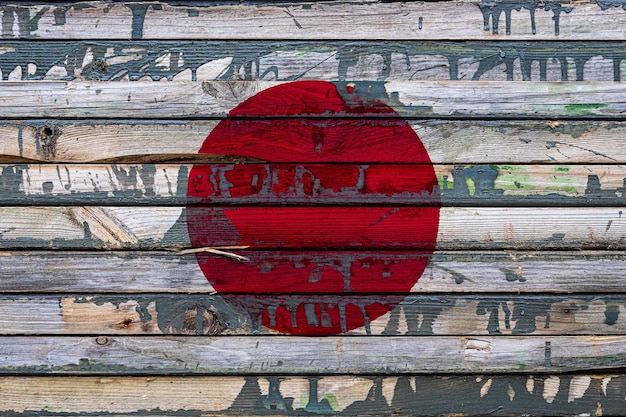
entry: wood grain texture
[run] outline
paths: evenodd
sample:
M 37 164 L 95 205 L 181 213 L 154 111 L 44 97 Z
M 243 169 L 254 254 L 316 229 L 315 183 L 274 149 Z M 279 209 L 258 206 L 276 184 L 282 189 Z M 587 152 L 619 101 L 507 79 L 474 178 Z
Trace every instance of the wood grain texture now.
M 288 209 L 275 208 L 270 211 L 263 208 L 204 208 L 198 207 L 193 226 L 203 237 L 203 246 L 231 246 L 247 245 L 257 250 L 268 248 L 346 249 L 351 247 L 362 249 L 409 249 L 430 248 L 436 242 L 423 240 L 414 232 L 424 226 L 426 209 L 429 213 L 435 208 L 406 208 L 380 207 L 376 208 L 304 207 Z M 176 249 L 190 246 L 184 209 L 176 207 L 0 207 L 0 249 L 43 249 L 47 248 L 68 249 Z M 525 249 L 536 250 L 559 249 L 620 249 L 624 247 L 625 209 L 617 207 L 597 208 L 546 208 L 496 207 L 474 208 L 445 207 L 441 209 L 436 246 L 439 250 L 456 249 Z M 398 231 L 397 239 L 390 241 L 388 230 Z M 367 228 L 383 216 L 383 226 Z M 321 221 L 337 215 L 343 222 Z M 231 221 L 238 225 L 243 234 L 234 233 Z M 412 231 L 403 226 L 409 224 L 419 228 Z M 200 220 L 207 217 L 213 220 L 209 223 Z
M 336 116 L 382 117 L 359 107 L 364 103 L 374 109 L 384 108 L 379 103 L 389 103 L 400 116 L 411 118 L 455 118 L 482 117 L 590 119 L 597 118 L 619 118 L 626 109 L 626 88 L 624 84 L 600 82 L 596 83 L 544 83 L 461 81 L 390 81 L 386 82 L 356 82 L 352 93 L 348 93 L 347 83 L 328 84 L 328 88 L 346 96 L 346 101 L 355 100 L 355 113 L 337 113 Z M 224 117 L 238 104 L 256 94 L 280 83 L 267 81 L 235 81 L 175 82 L 159 84 L 157 91 L 152 83 L 121 82 L 31 81 L 31 82 L 4 82 L 0 91 L 0 110 L 4 118 L 126 118 L 130 115 L 136 118 L 201 118 Z M 289 107 L 277 104 L 272 111 L 273 116 L 289 115 Z M 320 94 L 318 103 L 310 102 L 309 105 L 324 106 L 325 96 Z M 302 116 L 312 115 L 305 112 Z
M 433 163 L 444 164 L 523 164 L 533 163 L 564 164 L 588 163 L 609 164 L 626 162 L 626 125 L 622 122 L 548 120 L 544 121 L 466 120 L 417 120 L 409 123 L 426 148 Z M 87 163 L 102 161 L 115 163 L 190 162 L 207 162 L 234 163 L 246 160 L 226 155 L 198 155 L 198 151 L 206 138 L 217 125 L 216 121 L 191 121 L 187 120 L 165 121 L 114 121 L 94 120 L 82 121 L 44 120 L 30 121 L 19 120 L 0 123 L 0 133 L 4 139 L 0 143 L 0 157 L 3 162 L 17 160 L 23 162 L 41 161 L 52 162 Z M 386 125 L 386 120 L 371 120 L 363 123 Z M 277 121 L 257 121 L 262 128 Z M 98 187 L 107 186 L 99 181 Z M 311 161 L 287 161 L 303 163 Z M 384 138 L 393 142 L 393 137 Z M 240 121 L 244 127 L 247 121 Z
M 476 336 L 493 335 L 621 335 L 626 329 L 625 309 L 626 296 L 598 294 L 546 295 L 492 295 L 486 294 L 464 295 L 376 295 L 296 295 L 292 294 L 266 295 L 193 295 L 179 294 L 82 294 L 0 296 L 0 335 L 146 335 L 155 334 L 216 335 L 249 335 L 272 334 L 278 333 L 261 325 L 261 315 L 269 315 L 282 305 L 290 305 L 297 315 L 305 315 L 310 319 L 306 305 L 320 305 L 330 310 L 332 305 L 343 305 L 347 308 L 358 307 L 368 319 L 367 325 L 347 332 L 350 335 L 431 335 L 446 336 L 472 335 Z M 370 320 L 365 305 L 391 305 L 392 311 L 378 318 Z M 246 298 L 254 299 L 254 309 L 243 310 L 240 305 L 250 305 Z
M 170 5 L 166 2 L 114 4 L 91 2 L 76 7 L 37 5 L 24 7 L 17 3 L 4 6 L 3 13 L 6 23 L 1 34 L 5 37 L 60 39 L 234 39 L 240 40 L 261 39 L 367 39 L 378 40 L 415 39 L 486 39 L 501 38 L 543 40 L 561 39 L 576 40 L 583 39 L 624 40 L 623 26 L 626 21 L 626 14 L 619 8 L 621 4 L 605 1 L 582 3 L 546 5 L 538 2 L 526 2 L 483 4 L 476 2 L 440 2 L 426 3 L 400 2 L 389 4 L 370 2 L 346 1 L 348 2 L 262 3 L 252 5 L 222 4 L 200 7 Z
M 573 41 L 512 41 L 499 36 L 482 42 L 462 41 L 449 42 L 437 41 L 259 41 L 185 41 L 98 40 L 94 41 L 41 41 L 34 39 L 27 42 L 1 39 L 0 69 L 3 80 L 43 80 L 127 81 L 172 80 L 178 81 L 293 80 L 361 81 L 406 80 L 443 80 L 522 81 L 624 81 L 626 76 L 620 63 L 626 58 L 626 46 L 623 42 Z
M 623 415 L 625 403 L 626 265 L 625 243 L 626 83 L 626 7 L 621 0 L 578 2 L 499 1 L 385 2 L 380 1 L 216 2 L 157 2 L 3 2 L 0 13 L 0 413 L 7 416 L 72 415 L 98 416 L 303 415 Z M 223 249 L 244 257 L 246 264 L 214 252 L 215 246 L 251 246 Z M 179 252 L 194 246 L 211 246 L 213 253 Z M 434 174 L 418 170 L 432 161 Z M 311 89 L 304 100 L 298 85 Z
M 424 274 L 410 291 L 420 293 L 574 293 L 609 294 L 626 292 L 626 284 L 622 278 L 626 269 L 626 257 L 621 251 L 599 252 L 575 251 L 551 252 L 544 251 L 522 252 L 517 251 L 473 252 L 464 251 L 444 252 L 437 251 L 432 256 Z M 4 293 L 64 293 L 165 293 L 208 294 L 215 290 L 201 272 L 194 254 L 181 255 L 170 252 L 113 252 L 20 251 L 16 252 L 0 252 L 0 290 Z M 377 264 L 388 262 L 400 263 L 404 259 L 412 259 L 425 256 L 414 252 L 307 252 L 284 252 L 240 251 L 252 264 L 287 265 L 303 264 L 306 259 L 314 265 L 359 263 L 364 260 Z
M 59 413 L 85 414 L 96 415 L 104 407 L 113 415 L 167 416 L 173 413 L 197 415 L 265 415 L 269 414 L 298 415 L 305 412 L 320 414 L 362 415 L 367 412 L 387 415 L 395 412 L 404 415 L 426 416 L 442 412 L 466 415 L 485 415 L 494 410 L 513 416 L 533 415 L 560 416 L 587 410 L 591 414 L 600 410 L 606 415 L 619 415 L 624 406 L 624 376 L 620 374 L 585 374 L 550 376 L 542 375 L 516 375 L 506 376 L 490 374 L 470 376 L 433 376 L 369 377 L 347 376 L 305 377 L 205 377 L 201 376 L 137 377 L 5 377 L 0 380 L 0 388 L 9 394 L 0 404 L 5 414 L 30 416 Z M 442 404 L 437 393 L 447 389 L 453 390 L 456 394 Z
M 414 191 L 415 186 L 426 181 L 421 165 L 319 164 L 298 165 L 292 164 L 212 164 L 201 168 L 208 173 L 201 186 L 206 187 L 204 199 L 188 196 L 191 164 L 19 164 L 15 165 L 0 165 L 0 205 L 180 205 L 195 204 L 218 205 L 291 205 L 419 205 L 440 204 L 444 206 L 551 206 L 618 205 L 624 202 L 625 192 L 626 169 L 618 165 L 434 165 L 439 189 L 432 193 L 424 190 L 418 193 Z M 381 176 L 391 177 L 382 181 Z
M 296 375 L 305 373 L 313 375 L 344 374 L 387 375 L 449 373 L 516 373 L 584 371 L 608 372 L 624 367 L 624 336 L 568 336 L 532 337 L 506 336 L 454 337 L 432 336 L 428 338 L 397 336 L 332 336 L 321 338 L 305 338 L 294 336 L 283 336 L 251 338 L 246 336 L 214 337 L 137 336 L 59 337 L 1 336 L 0 346 L 5 354 L 0 359 L 0 371 L 4 373 L 31 374 L 112 375 L 116 374 L 259 375 Z
M 447 413 L 461 415 L 486 415 L 494 410 L 509 416 L 541 415 L 560 416 L 585 412 L 591 415 L 600 411 L 606 416 L 620 416 L 626 403 L 624 397 L 626 390 L 623 373 L 596 373 L 567 375 L 439 375 L 362 377 L 358 376 L 329 376 L 241 377 L 225 376 L 71 377 L 55 376 L 37 377 L 19 376 L 1 377 L 0 388 L 6 395 L 0 401 L 0 409 L 5 415 L 36 416 L 69 413 L 73 415 L 103 415 L 101 410 L 108 409 L 106 415 L 170 416 L 175 415 L 212 415 L 216 416 L 243 415 L 300 415 L 304 413 L 331 415 L 336 414 L 355 416 L 364 414 L 425 416 Z M 444 402 L 440 400 L 441 391 L 451 390 L 455 394 Z

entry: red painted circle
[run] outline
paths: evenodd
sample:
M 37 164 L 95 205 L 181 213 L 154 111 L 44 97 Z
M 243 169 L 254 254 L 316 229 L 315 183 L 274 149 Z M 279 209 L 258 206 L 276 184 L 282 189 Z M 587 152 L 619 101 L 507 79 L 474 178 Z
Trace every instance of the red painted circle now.
M 216 290 L 230 303 L 261 321 L 263 325 L 284 333 L 301 334 L 335 334 L 361 327 L 395 307 L 402 297 L 393 297 L 356 304 L 343 303 L 341 293 L 407 293 L 421 276 L 435 247 L 439 220 L 439 208 L 437 204 L 426 207 L 269 207 L 219 208 L 197 204 L 211 202 L 216 190 L 215 173 L 209 165 L 194 165 L 189 176 L 187 218 L 189 236 L 193 247 L 248 245 L 253 249 L 275 250 L 276 263 L 270 265 L 252 252 L 250 263 L 244 263 L 205 253 L 196 254 L 200 268 Z M 392 173 L 384 169 L 368 171 L 364 186 L 389 195 L 404 192 L 437 194 L 437 180 L 428 154 L 416 133 L 393 109 L 379 100 L 363 97 L 352 83 L 339 89 L 335 84 L 318 81 L 304 81 L 283 84 L 267 89 L 244 101 L 212 130 L 198 153 L 251 158 L 271 163 L 306 163 L 401 164 L 418 164 L 419 180 L 403 181 L 401 172 Z M 416 249 L 422 250 L 423 256 L 400 256 L 396 254 L 384 259 L 367 256 L 367 249 L 379 252 L 385 249 Z M 273 187 L 285 190 L 294 185 L 289 178 L 281 178 Z M 360 173 L 355 167 L 353 174 L 346 175 L 346 186 L 353 185 Z M 338 250 L 365 249 L 347 257 L 338 255 Z M 308 256 L 306 250 L 318 250 L 317 255 Z M 271 294 L 300 294 L 292 297 Z M 306 116 L 302 118 L 281 118 L 284 116 Z M 319 250 L 328 250 L 327 255 L 320 255 Z M 318 295 L 332 292 L 335 297 Z

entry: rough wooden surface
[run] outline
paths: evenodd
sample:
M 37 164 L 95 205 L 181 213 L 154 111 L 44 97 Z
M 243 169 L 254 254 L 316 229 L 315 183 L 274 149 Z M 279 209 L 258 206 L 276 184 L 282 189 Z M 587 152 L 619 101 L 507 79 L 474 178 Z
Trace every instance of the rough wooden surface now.
M 202 223 L 195 219 L 193 225 L 205 235 L 204 246 L 249 246 L 253 249 L 324 249 L 337 250 L 349 248 L 370 249 L 412 249 L 429 248 L 436 243 L 437 249 L 526 249 L 535 250 L 558 249 L 624 249 L 625 207 L 546 208 L 496 207 L 474 208 L 445 207 L 441 209 L 436 242 L 423 240 L 414 233 L 422 227 L 425 213 L 436 209 L 432 207 L 411 207 L 407 208 L 379 207 L 366 208 L 332 207 L 267 208 L 257 207 L 221 208 L 199 207 L 194 209 L 194 219 L 209 218 L 212 222 Z M 0 249 L 42 249 L 47 248 L 70 249 L 178 249 L 190 247 L 185 209 L 178 207 L 83 207 L 0 207 Z M 233 232 L 231 221 L 247 231 L 242 236 Z M 390 229 L 397 233 L 393 239 L 387 234 Z M 381 223 L 385 222 L 386 229 L 373 227 Z
M 298 309 L 300 305 L 325 305 L 365 306 L 378 303 L 393 306 L 393 310 L 365 326 L 346 333 L 352 335 L 543 335 L 549 336 L 567 335 L 622 335 L 626 328 L 625 310 L 626 296 L 598 294 L 542 295 L 527 294 L 513 295 L 377 295 L 296 295 L 292 294 L 251 296 L 245 295 L 178 294 L 107 294 L 21 295 L 0 297 L 0 328 L 3 335 L 154 335 L 158 334 L 201 335 L 256 335 L 277 332 L 261 326 L 256 315 L 268 314 L 282 304 L 292 305 L 297 315 L 305 312 Z M 246 297 L 254 298 L 257 310 L 254 314 L 231 307 Z
M 569 41 L 512 41 L 507 37 L 495 37 L 486 41 L 361 41 L 260 41 L 242 42 L 229 40 L 215 41 L 147 41 L 107 40 L 89 41 L 31 41 L 25 42 L 2 39 L 0 46 L 4 53 L 0 55 L 0 69 L 3 80 L 47 80 L 139 81 L 155 80 L 199 81 L 274 80 L 278 81 L 305 80 L 345 81 L 350 80 L 372 81 L 393 80 L 460 80 L 607 81 L 623 81 L 626 76 L 622 63 L 626 55 L 626 46 L 623 42 Z
M 13 417 L 45 416 L 356 415 L 623 415 L 626 395 L 625 356 L 626 261 L 624 236 L 626 69 L 626 7 L 622 1 L 557 2 L 501 1 L 384 2 L 380 1 L 216 2 L 4 2 L 0 7 L 0 344 L 0 413 Z M 305 86 L 315 93 L 297 108 L 298 87 Z
M 623 2 L 601 1 L 566 3 L 544 3 L 532 1 L 512 3 L 446 2 L 394 2 L 390 4 L 369 1 L 321 2 L 261 2 L 250 5 L 230 4 L 216 4 L 203 7 L 165 2 L 142 2 L 123 4 L 91 2 L 76 6 L 39 4 L 24 7 L 17 3 L 4 6 L 2 36 L 9 37 L 59 39 L 228 39 L 246 40 L 257 39 L 370 39 L 374 40 L 385 39 L 489 39 L 505 37 L 513 39 L 624 40 L 623 26 L 626 21 L 626 14 L 620 7 Z
M 432 256 L 424 274 L 410 291 L 420 293 L 553 293 L 565 293 L 619 294 L 626 291 L 626 282 L 622 279 L 626 258 L 622 251 L 591 252 L 587 251 L 564 251 L 560 252 L 538 251 L 525 252 L 515 251 L 492 251 L 488 252 L 462 251 L 445 252 L 437 251 Z M 4 293 L 114 293 L 162 293 L 205 294 L 212 293 L 214 289 L 201 272 L 194 254 L 181 255 L 171 252 L 135 252 L 131 251 L 115 252 L 20 251 L 16 252 L 0 252 L 0 290 Z M 398 262 L 428 256 L 417 252 L 336 252 L 331 255 L 325 252 L 286 252 L 238 251 L 255 263 L 270 264 L 274 263 L 303 264 L 306 259 L 314 265 L 343 264 L 365 260 L 372 263 Z
M 626 161 L 626 127 L 623 121 L 568 121 L 554 119 L 545 121 L 475 120 L 416 120 L 409 123 L 424 144 L 433 163 L 444 164 L 525 164 L 531 163 L 552 164 L 575 164 L 579 163 L 612 164 Z M 246 159 L 217 155 L 198 155 L 199 148 L 218 122 L 177 120 L 173 121 L 116 121 L 94 120 L 72 121 L 43 119 L 30 121 L 18 120 L 0 122 L 0 132 L 3 138 L 0 144 L 0 157 L 3 162 L 19 161 L 24 162 L 41 161 L 50 162 L 91 163 L 99 161 L 133 163 L 172 162 L 219 162 L 234 163 Z M 365 123 L 384 126 L 390 122 L 386 120 L 371 120 Z M 279 122 L 257 121 L 261 125 Z M 246 126 L 247 121 L 241 121 L 242 126 Z M 303 163 L 310 161 L 286 161 Z M 394 140 L 385 136 L 383 140 Z
M 337 91 L 349 101 L 354 99 L 357 110 L 364 103 L 375 109 L 381 108 L 381 102 L 388 102 L 400 116 L 411 118 L 426 117 L 434 118 L 503 117 L 524 118 L 533 117 L 546 119 L 555 118 L 575 119 L 618 118 L 626 109 L 626 88 L 623 84 L 611 82 L 585 83 L 545 83 L 462 81 L 389 81 L 385 82 L 357 82 L 352 93 L 346 83 L 328 84 L 328 89 Z M 273 81 L 231 81 L 175 82 L 159 84 L 157 90 L 152 83 L 121 82 L 33 81 L 31 82 L 4 82 L 0 91 L 0 110 L 5 118 L 125 118 L 129 115 L 138 118 L 197 118 L 224 117 L 238 104 L 259 92 L 281 84 Z M 337 113 L 337 117 L 355 116 L 384 117 L 383 115 L 360 110 L 353 114 L 349 112 Z M 278 104 L 273 111 L 274 116 L 288 115 L 289 108 Z M 317 103 L 306 103 L 310 105 L 323 105 L 324 95 L 319 95 Z M 320 116 L 305 113 L 301 116 Z
M 187 197 L 191 164 L 62 164 L 0 165 L 0 205 L 177 205 L 196 204 L 219 205 L 292 205 L 296 204 L 315 205 L 417 205 L 440 204 L 444 206 L 550 206 L 558 202 L 559 206 L 602 205 L 618 205 L 624 202 L 626 169 L 618 165 L 434 165 L 439 189 L 432 193 L 412 191 L 412 184 L 423 180 L 425 176 L 420 165 L 320 164 L 213 164 L 203 168 L 208 174 L 210 187 L 205 198 Z M 394 182 L 380 182 L 379 177 L 394 173 Z
M 487 415 L 496 413 L 511 416 L 540 415 L 553 416 L 574 415 L 578 413 L 619 415 L 626 404 L 624 397 L 624 375 L 617 373 L 595 373 L 567 375 L 509 375 L 397 376 L 361 377 L 357 376 L 219 377 L 202 376 L 94 377 L 4 377 L 0 379 L 0 388 L 6 394 L 0 401 L 0 409 L 6 415 L 36 416 L 69 413 L 76 415 L 132 415 L 149 416 L 200 415 L 230 416 L 235 415 L 289 415 L 293 414 L 392 415 L 428 416 L 443 413 L 466 415 Z M 451 390 L 454 394 L 444 402 L 440 401 L 441 391 Z M 109 410 L 107 414 L 101 414 L 102 409 Z
M 432 336 L 428 338 L 397 336 L 332 336 L 320 338 L 304 338 L 296 336 L 273 336 L 252 338 L 245 336 L 213 337 L 168 337 L 164 336 L 144 337 L 136 336 L 58 337 L 1 336 L 0 343 L 5 356 L 0 357 L 0 369 L 3 373 L 26 374 L 114 375 L 120 373 L 125 374 L 272 375 L 296 375 L 306 373 L 313 375 L 354 374 L 400 375 L 404 374 L 461 373 L 519 373 L 588 371 L 605 372 L 617 371 L 624 367 L 626 343 L 623 336 L 506 336 L 454 337 Z M 373 345 L 384 345 L 387 349 L 372 349 Z

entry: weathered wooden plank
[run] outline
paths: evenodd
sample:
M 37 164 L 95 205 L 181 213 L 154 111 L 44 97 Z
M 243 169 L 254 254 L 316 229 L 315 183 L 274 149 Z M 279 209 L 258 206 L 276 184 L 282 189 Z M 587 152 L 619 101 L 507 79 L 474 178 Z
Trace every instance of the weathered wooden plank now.
M 179 81 L 244 80 L 324 80 L 328 81 L 363 80 L 373 81 L 392 80 L 466 80 L 605 81 L 624 81 L 626 76 L 621 64 L 626 58 L 626 45 L 622 42 L 565 42 L 561 41 L 539 42 L 510 41 L 494 38 L 486 42 L 396 41 L 249 41 L 123 41 L 12 41 L 3 39 L 0 43 L 0 69 L 3 80 L 91 80 L 96 81 L 175 80 Z
M 623 3 L 599 0 L 586 3 L 543 3 L 538 1 L 481 3 L 475 2 L 397 2 L 392 3 L 347 1 L 343 2 L 259 3 L 254 5 L 226 4 L 195 6 L 171 5 L 167 2 L 81 3 L 77 6 L 40 4 L 23 6 L 18 3 L 3 6 L 3 37 L 58 39 L 233 39 L 241 40 L 256 39 L 390 39 L 497 39 L 503 36 L 513 39 L 624 40 L 623 26 L 626 22 L 626 14 L 619 7 Z
M 623 122 L 535 121 L 463 121 L 459 120 L 435 121 L 422 120 L 409 123 L 426 148 L 432 161 L 441 164 L 526 164 L 530 162 L 567 164 L 578 163 L 618 163 L 626 161 L 626 126 Z M 9 159 L 63 162 L 93 162 L 102 161 L 140 163 L 177 161 L 236 162 L 243 159 L 225 155 L 198 155 L 198 151 L 206 138 L 217 125 L 216 121 L 184 121 L 150 122 L 132 121 L 108 122 L 100 120 L 78 121 L 41 120 L 6 122 L 0 123 L 0 159 L 5 162 Z M 371 120 L 363 123 L 385 126 L 392 122 L 384 120 Z M 263 130 L 276 121 L 256 121 Z M 393 137 L 381 136 L 384 140 L 393 142 Z M 97 181 L 98 188 L 107 184 Z M 247 126 L 248 121 L 241 121 L 242 126 Z M 285 161 L 303 163 L 312 161 Z M 357 137 L 359 128 L 355 127 Z
M 129 415 L 151 416 L 192 415 L 213 415 L 217 416 L 244 415 L 300 415 L 304 413 L 331 415 L 392 415 L 429 416 L 443 413 L 468 416 L 484 416 L 495 411 L 499 414 L 513 416 L 558 416 L 587 414 L 592 415 L 621 416 L 626 405 L 625 375 L 616 374 L 533 375 L 486 375 L 384 376 L 372 377 L 350 376 L 288 376 L 284 377 L 258 376 L 241 377 L 223 376 L 77 377 L 50 376 L 46 377 L 9 376 L 0 378 L 0 390 L 5 394 L 0 401 L 0 410 L 7 416 L 31 416 L 65 414 L 99 416 L 106 408 L 106 416 Z M 455 393 L 442 400 L 442 392 Z
M 493 336 L 469 337 L 332 336 L 321 338 L 304 338 L 295 336 L 263 337 L 233 336 L 227 337 L 119 336 L 76 337 L 1 336 L 0 345 L 4 354 L 0 358 L 0 373 L 25 374 L 74 374 L 101 375 L 124 374 L 275 375 L 303 374 L 324 375 L 341 373 L 370 375 L 452 373 L 527 373 L 551 371 L 556 372 L 610 372 L 624 367 L 626 345 L 624 336 L 565 336 L 543 337 Z
M 314 83 L 315 90 L 307 100 L 307 109 L 323 108 L 324 112 L 309 112 L 305 109 L 297 115 L 320 117 L 336 116 L 379 117 L 393 116 L 387 109 L 388 104 L 402 117 L 454 118 L 485 117 L 590 119 L 594 118 L 621 118 L 626 110 L 626 84 L 601 82 L 595 83 L 546 83 L 459 81 L 407 81 L 332 83 L 320 81 L 303 81 L 300 83 Z M 121 82 L 30 81 L 26 82 L 4 82 L 0 91 L 0 110 L 4 118 L 124 118 L 130 114 L 137 118 L 199 118 L 224 117 L 238 104 L 260 92 L 284 83 L 267 81 L 236 81 L 174 82 L 160 84 L 157 90 L 152 83 Z M 267 116 L 293 116 L 294 105 L 282 102 L 271 91 L 265 92 L 266 100 L 276 100 L 271 107 L 258 107 Z M 339 95 L 345 103 L 343 110 L 328 113 L 327 94 Z M 308 84 L 294 84 L 292 96 L 296 97 Z M 259 116 L 251 113 L 250 117 Z
M 594 295 L 481 295 L 462 296 L 450 294 L 442 295 L 286 295 L 191 295 L 181 294 L 126 294 L 3 295 L 0 299 L 0 335 L 129 335 L 162 334 L 223 335 L 251 335 L 277 332 L 261 325 L 261 315 L 271 315 L 282 306 L 293 306 L 296 316 L 313 314 L 315 320 L 309 321 L 308 325 L 321 324 L 318 315 L 306 311 L 308 305 L 332 311 L 331 306 L 342 305 L 348 309 L 356 307 L 363 313 L 365 325 L 346 332 L 352 335 L 478 335 L 621 335 L 626 329 L 624 314 L 626 296 L 598 294 Z M 378 318 L 370 318 L 366 307 L 375 305 L 388 306 L 392 310 Z
M 38 252 L 21 251 L 17 252 L 0 252 L 0 290 L 5 293 L 26 292 L 53 292 L 140 293 L 153 292 L 206 294 L 215 291 L 198 266 L 197 258 L 192 254 L 183 255 L 167 252 L 64 252 L 51 251 Z M 410 291 L 424 293 L 460 292 L 559 293 L 603 293 L 626 292 L 626 283 L 623 278 L 626 267 L 626 256 L 621 252 L 515 252 L 438 252 L 431 256 L 427 270 Z M 397 264 L 426 255 L 413 252 L 280 252 L 240 251 L 254 264 L 264 264 L 271 268 L 279 264 L 304 265 L 305 260 L 313 266 L 347 265 L 350 272 L 366 260 L 373 265 L 388 263 Z
M 626 199 L 626 170 L 622 166 L 608 165 L 434 165 L 439 189 L 432 193 L 415 189 L 431 179 L 420 165 L 288 164 L 216 164 L 201 166 L 205 177 L 193 179 L 195 187 L 203 190 L 203 198 L 188 195 L 190 172 L 194 165 L 168 164 L 101 164 L 95 165 L 22 164 L 18 165 L 0 165 L 0 205 L 179 205 L 194 204 L 225 205 L 257 204 L 264 205 L 367 205 L 394 204 L 423 205 L 439 203 L 443 206 L 545 206 L 618 205 Z
M 439 209 L 432 207 L 296 207 L 282 208 L 246 207 L 232 208 L 196 207 L 185 209 L 178 207 L 84 207 L 0 207 L 0 247 L 4 249 L 27 249 L 44 248 L 67 249 L 176 249 L 190 246 L 188 228 L 194 231 L 199 246 L 250 246 L 254 249 L 340 249 L 351 248 L 402 249 L 437 248 L 441 250 L 478 249 L 620 249 L 624 247 L 626 216 L 622 216 L 624 208 L 613 207 L 599 208 L 469 208 L 447 207 Z

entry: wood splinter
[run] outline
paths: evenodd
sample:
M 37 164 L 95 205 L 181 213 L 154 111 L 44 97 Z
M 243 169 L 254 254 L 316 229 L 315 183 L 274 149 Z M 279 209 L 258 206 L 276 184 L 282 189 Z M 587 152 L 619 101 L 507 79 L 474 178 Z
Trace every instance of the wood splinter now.
M 193 253 L 206 252 L 217 255 L 222 256 L 229 258 L 234 259 L 242 263 L 246 263 L 249 262 L 249 258 L 235 254 L 235 253 L 224 251 L 227 250 L 239 250 L 248 249 L 250 246 L 223 246 L 219 247 L 207 247 L 193 248 L 181 250 L 176 250 L 177 253 L 181 255 Z

